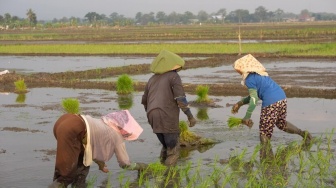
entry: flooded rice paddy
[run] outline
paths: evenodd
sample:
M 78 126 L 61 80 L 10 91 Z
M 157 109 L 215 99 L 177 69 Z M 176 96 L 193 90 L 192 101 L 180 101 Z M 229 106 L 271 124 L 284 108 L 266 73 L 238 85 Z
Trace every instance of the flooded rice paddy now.
M 81 71 L 93 69 L 98 69 L 112 67 L 117 67 L 133 65 L 150 64 L 153 59 L 152 57 L 115 57 L 93 56 L 83 57 L 79 56 L 75 57 L 45 56 L 0 56 L 0 71 L 5 70 L 14 71 L 21 74 L 29 74 L 42 72 L 53 73 L 62 72 Z M 336 65 L 335 61 L 327 59 L 298 59 L 291 58 L 287 59 L 266 59 L 261 61 L 271 76 L 275 80 L 284 86 L 310 87 L 312 88 L 331 89 L 336 88 Z M 204 67 L 184 70 L 179 73 L 184 83 L 200 84 L 227 83 L 240 83 L 240 77 L 232 68 L 232 62 L 223 62 L 223 65 L 212 67 Z M 137 75 L 132 75 L 133 80 L 145 83 L 152 74 L 141 74 Z M 98 79 L 92 81 L 116 81 L 119 75 L 112 75 L 108 78 Z M 193 59 L 203 59 L 206 57 L 196 57 L 192 58 L 188 57 L 186 61 Z
M 52 132 L 53 124 L 62 113 L 61 101 L 65 98 L 77 98 L 81 105 L 82 113 L 98 117 L 109 112 L 118 110 L 125 105 L 115 91 L 92 89 L 74 89 L 51 87 L 53 88 L 30 88 L 28 93 L 22 95 L 4 92 L 0 94 L 0 116 L 1 120 L 0 129 L 0 187 L 45 187 L 52 182 L 55 158 L 56 142 Z M 259 144 L 258 119 L 260 112 L 260 102 L 251 117 L 255 124 L 251 129 L 244 127 L 229 129 L 226 122 L 230 114 L 231 106 L 242 97 L 240 96 L 208 96 L 216 102 L 217 108 L 191 107 L 192 112 L 199 122 L 190 130 L 201 136 L 215 140 L 219 143 L 207 148 L 196 148 L 183 157 L 180 162 L 191 161 L 193 170 L 199 166 L 202 170 L 202 175 L 207 176 L 212 170 L 212 166 L 218 159 L 227 160 L 236 152 L 242 152 L 245 148 L 247 157 L 251 156 L 255 148 Z M 136 64 L 150 63 L 152 58 L 97 57 L 18 57 L 6 56 L 0 58 L 0 71 L 6 69 L 26 74 L 41 72 L 73 71 Z M 288 98 L 288 120 L 302 129 L 309 130 L 315 138 L 322 138 L 322 142 L 319 146 L 313 145 L 310 151 L 312 153 L 317 152 L 318 148 L 328 148 L 335 152 L 335 137 L 329 146 L 324 136 L 336 128 L 336 97 L 331 99 L 317 98 Z M 336 85 L 334 80 L 336 71 L 335 62 L 324 60 L 271 60 L 263 63 L 271 75 L 275 75 L 275 80 L 286 80 L 282 83 L 304 87 L 312 87 L 331 88 L 335 89 Z M 126 142 L 126 147 L 132 161 L 139 162 L 152 163 L 157 161 L 161 146 L 148 124 L 143 106 L 140 104 L 142 92 L 136 92 L 128 98 L 129 109 L 144 130 L 138 141 Z M 233 82 L 239 84 L 240 78 L 232 70 L 231 65 L 222 65 L 218 67 L 211 67 L 182 70 L 180 74 L 184 83 L 192 83 L 201 84 L 227 82 Z M 95 187 L 103 187 L 108 178 L 116 186 L 121 170 L 118 165 L 115 156 L 107 164 L 111 174 L 110 176 L 99 171 L 97 165 L 92 164 L 88 178 L 96 178 Z M 272 141 L 273 148 L 301 140 L 300 136 L 284 133 L 276 128 Z M 137 81 L 145 81 L 149 78 L 150 74 L 131 76 Z M 137 172 L 129 171 L 124 173 L 132 181 L 137 179 Z M 318 80 L 318 74 L 329 75 L 329 80 Z M 247 107 L 242 107 L 236 117 L 243 117 Z M 196 96 L 188 92 L 187 97 L 190 102 L 196 100 Z M 117 77 L 112 75 L 105 80 L 115 81 Z M 181 113 L 181 120 L 186 120 L 185 114 Z M 332 159 L 331 163 L 334 167 L 336 163 Z M 290 171 L 293 177 L 296 171 Z

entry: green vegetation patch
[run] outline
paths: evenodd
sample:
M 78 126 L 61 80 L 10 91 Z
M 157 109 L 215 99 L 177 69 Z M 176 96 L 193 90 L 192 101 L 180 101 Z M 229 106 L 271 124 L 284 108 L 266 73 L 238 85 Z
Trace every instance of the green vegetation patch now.
M 231 116 L 230 116 L 227 121 L 227 123 L 229 127 L 230 128 L 237 127 L 241 125 L 242 123 L 242 119 L 240 118 L 235 117 Z
M 80 107 L 78 99 L 72 98 L 67 98 L 62 100 L 62 106 L 66 113 L 77 114 L 81 113 L 80 112 Z
M 239 48 L 237 44 L 229 43 L 201 43 L 189 44 L 169 43 L 145 44 L 138 43 L 140 44 L 47 44 L 32 45 L 26 44 L 0 45 L 0 53 L 5 54 L 53 54 L 57 55 L 64 54 L 81 54 L 85 55 L 89 54 L 94 55 L 127 54 L 156 54 L 163 49 L 173 51 L 178 54 L 184 53 L 189 54 L 235 54 L 239 53 Z M 242 53 L 264 53 L 275 54 L 281 56 L 302 56 L 306 57 L 310 56 L 333 57 L 335 56 L 336 46 L 336 42 L 332 43 L 250 43 L 242 44 Z

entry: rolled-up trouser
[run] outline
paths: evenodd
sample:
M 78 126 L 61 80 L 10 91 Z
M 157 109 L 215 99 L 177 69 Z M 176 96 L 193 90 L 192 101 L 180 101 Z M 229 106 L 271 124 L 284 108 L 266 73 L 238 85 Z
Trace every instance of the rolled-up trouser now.
M 164 159 L 160 159 L 165 162 L 163 163 L 168 166 L 173 166 L 176 164 L 177 160 L 179 157 L 179 133 L 156 133 L 157 136 L 159 140 L 163 146 L 161 147 L 163 147 L 160 154 L 160 157 L 165 157 Z M 162 152 L 166 152 L 167 153 L 162 153 Z
M 89 171 L 89 167 L 84 166 L 83 162 L 84 150 L 83 146 L 82 141 L 86 133 L 86 127 L 85 123 L 79 115 L 71 114 L 64 114 L 57 120 L 54 126 L 53 132 L 55 137 L 57 141 L 56 162 L 55 167 L 54 176 L 53 180 L 63 184 L 65 187 L 73 183 L 79 185 L 84 183 L 87 175 Z

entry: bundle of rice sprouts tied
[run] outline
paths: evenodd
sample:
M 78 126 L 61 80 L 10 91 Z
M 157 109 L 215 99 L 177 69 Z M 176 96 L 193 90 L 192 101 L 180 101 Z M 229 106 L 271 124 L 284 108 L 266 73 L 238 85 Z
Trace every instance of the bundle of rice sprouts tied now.
M 190 143 L 192 143 L 200 139 L 200 136 L 199 136 L 194 133 L 190 131 L 189 131 L 187 123 L 188 122 L 182 121 L 179 122 L 179 127 L 181 131 L 180 134 L 180 141 Z
M 241 125 L 242 123 L 242 119 L 240 118 L 235 117 L 231 116 L 230 116 L 227 121 L 227 123 L 229 127 L 230 128 L 237 127 Z
M 216 143 L 216 141 L 207 138 L 203 138 L 193 132 L 189 131 L 189 128 L 186 121 L 181 121 L 179 122 L 180 134 L 180 139 L 179 139 L 181 147 L 182 146 L 186 146 L 184 147 L 191 146 L 208 145 Z
M 67 98 L 62 100 L 62 106 L 65 112 L 68 113 L 75 114 L 79 114 L 80 112 L 79 105 L 79 101 L 77 99 L 73 98 Z

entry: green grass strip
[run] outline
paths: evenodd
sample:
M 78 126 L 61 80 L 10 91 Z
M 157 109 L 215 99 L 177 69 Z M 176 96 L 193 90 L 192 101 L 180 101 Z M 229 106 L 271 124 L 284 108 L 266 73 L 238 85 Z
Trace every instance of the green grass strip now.
M 178 53 L 201 54 L 234 54 L 239 53 L 239 48 L 238 44 L 230 43 L 215 43 L 179 44 L 170 44 L 163 43 L 159 44 L 50 44 L 32 45 L 26 44 L 0 45 L 0 53 L 5 54 L 83 54 L 90 54 L 94 55 L 105 54 L 157 54 L 163 49 L 169 50 Z M 308 44 L 296 43 L 248 43 L 246 44 L 242 44 L 242 53 L 271 53 L 281 55 L 304 56 L 322 56 L 335 57 L 336 43 L 312 43 Z

